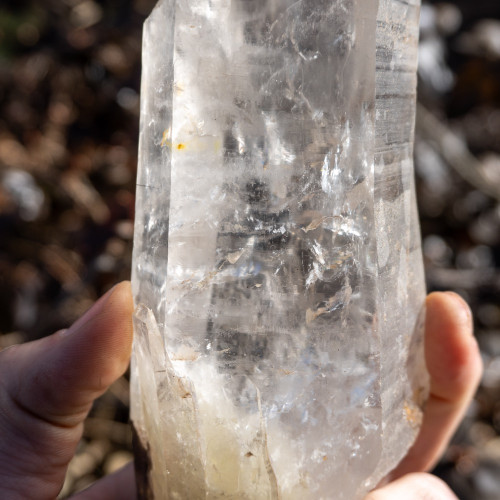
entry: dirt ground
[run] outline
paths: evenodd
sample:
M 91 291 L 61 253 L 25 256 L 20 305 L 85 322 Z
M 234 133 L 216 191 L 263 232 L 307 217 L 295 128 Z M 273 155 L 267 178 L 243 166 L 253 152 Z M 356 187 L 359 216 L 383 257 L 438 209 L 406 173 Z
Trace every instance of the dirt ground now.
M 141 36 L 142 22 L 153 7 L 155 0 L 3 0 L 0 9 L 0 347 L 39 338 L 69 325 L 113 284 L 130 276 L 138 128 Z M 422 10 L 418 110 L 415 155 L 416 172 L 428 290 L 455 290 L 469 302 L 475 314 L 475 326 L 486 368 L 482 384 L 460 429 L 435 472 L 447 481 L 462 500 L 500 500 L 500 2 L 496 0 L 459 1 L 425 3 Z M 131 458 L 131 434 L 128 424 L 128 380 L 124 376 L 95 404 L 76 457 L 71 464 L 62 497 L 82 488 L 97 478 L 118 468 Z

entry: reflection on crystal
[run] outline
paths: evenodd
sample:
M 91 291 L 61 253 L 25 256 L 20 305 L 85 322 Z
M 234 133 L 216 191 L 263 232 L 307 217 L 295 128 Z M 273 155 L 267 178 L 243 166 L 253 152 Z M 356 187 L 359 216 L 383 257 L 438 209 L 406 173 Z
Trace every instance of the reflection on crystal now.
M 424 290 L 412 171 L 412 153 L 418 1 L 380 0 L 379 4 L 350 0 L 161 0 L 145 25 L 140 149 L 134 253 L 133 285 L 136 303 L 132 418 L 142 453 L 140 483 L 144 498 L 327 499 L 359 499 L 399 462 L 416 435 L 426 385 L 418 313 L 423 303 Z

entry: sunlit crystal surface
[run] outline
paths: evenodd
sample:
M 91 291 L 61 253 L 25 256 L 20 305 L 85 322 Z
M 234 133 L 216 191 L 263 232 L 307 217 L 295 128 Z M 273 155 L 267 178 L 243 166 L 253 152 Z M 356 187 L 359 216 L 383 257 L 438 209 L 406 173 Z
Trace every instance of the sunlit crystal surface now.
M 149 498 L 320 499 L 359 499 L 399 462 L 418 432 L 426 386 L 419 315 L 425 296 L 414 191 L 412 158 L 418 6 L 417 0 L 161 0 L 145 24 L 140 144 L 134 252 L 133 285 L 136 304 L 132 389 L 132 418 L 142 456 L 138 457 L 142 495 Z

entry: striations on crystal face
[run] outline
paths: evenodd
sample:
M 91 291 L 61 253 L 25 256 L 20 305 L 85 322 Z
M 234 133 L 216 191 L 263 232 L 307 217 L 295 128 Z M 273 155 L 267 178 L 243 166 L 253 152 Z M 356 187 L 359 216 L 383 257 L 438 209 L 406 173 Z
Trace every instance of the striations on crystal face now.
M 419 2 L 409 0 L 161 0 L 145 24 L 139 162 L 134 249 L 133 285 L 136 304 L 132 383 L 132 419 L 136 435 L 139 490 L 142 498 L 173 499 L 361 499 L 404 455 L 417 434 L 428 387 L 422 348 L 421 310 L 425 294 L 413 179 L 412 157 Z

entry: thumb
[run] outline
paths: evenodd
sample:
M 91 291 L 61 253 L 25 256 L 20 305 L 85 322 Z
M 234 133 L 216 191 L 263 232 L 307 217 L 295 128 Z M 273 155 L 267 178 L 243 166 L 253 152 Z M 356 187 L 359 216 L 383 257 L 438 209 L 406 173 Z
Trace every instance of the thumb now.
M 132 341 L 132 312 L 133 308 L 129 283 L 121 283 L 108 292 L 82 317 L 68 329 L 31 343 L 15 346 L 0 353 L 0 431 L 2 438 L 0 442 L 0 498 L 3 492 L 10 492 L 9 498 L 46 498 L 56 495 L 62 485 L 67 464 L 71 458 L 81 436 L 82 424 L 94 400 L 104 392 L 126 369 L 129 361 Z

